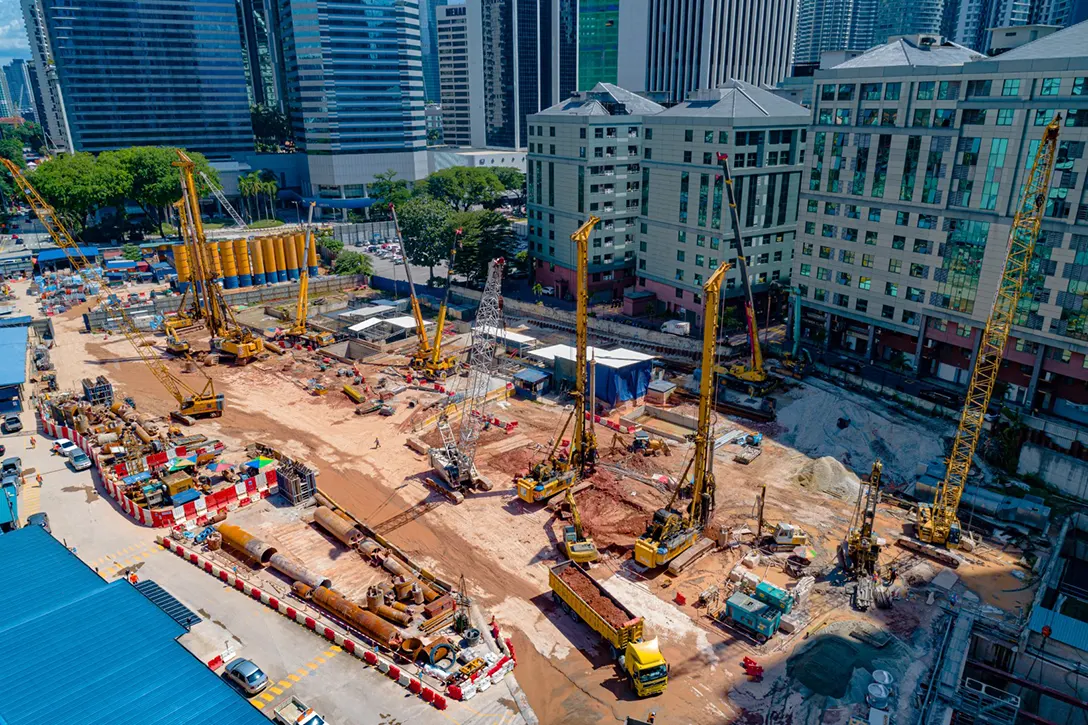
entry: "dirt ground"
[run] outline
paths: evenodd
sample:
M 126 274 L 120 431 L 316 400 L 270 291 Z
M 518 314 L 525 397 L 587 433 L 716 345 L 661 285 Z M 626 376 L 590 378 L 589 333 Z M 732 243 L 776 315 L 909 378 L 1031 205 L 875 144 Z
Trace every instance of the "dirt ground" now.
M 524 506 L 513 493 L 513 478 L 541 458 L 560 432 L 569 410 L 553 403 L 512 400 L 490 407 L 493 414 L 519 423 L 511 434 L 493 428 L 482 437 L 476 465 L 495 484 L 494 491 L 470 495 L 455 507 L 423 485 L 428 460 L 405 446 L 433 396 L 413 390 L 400 394 L 394 417 L 355 416 L 353 404 L 332 384 L 324 397 L 309 394 L 305 381 L 320 375 L 312 357 L 287 355 L 259 361 L 244 368 L 221 366 L 204 368 L 228 403 L 224 417 L 200 425 L 228 443 L 266 442 L 319 468 L 319 488 L 392 540 L 418 562 L 453 582 L 464 576 L 471 591 L 513 639 L 518 655 L 517 677 L 543 724 L 617 722 L 655 710 L 663 723 L 763 722 L 769 708 L 786 706 L 797 690 L 784 665 L 803 639 L 800 632 L 756 649 L 746 637 L 725 629 L 695 606 L 699 593 L 721 583 L 740 558 L 742 548 L 707 555 L 674 579 L 662 573 L 647 577 L 630 564 L 628 553 L 651 515 L 670 498 L 652 476 L 680 477 L 690 453 L 690 445 L 674 444 L 671 456 L 652 458 L 609 449 L 612 431 L 598 430 L 602 460 L 592 487 L 576 496 L 589 532 L 605 555 L 593 573 L 618 598 L 645 620 L 672 666 L 668 691 L 650 702 L 637 699 L 609 662 L 608 651 L 589 629 L 563 615 L 550 599 L 547 568 L 559 561 L 557 532 L 562 523 L 548 508 Z M 859 427 L 840 435 L 834 423 L 812 432 L 813 416 L 838 416 L 843 405 L 865 406 L 851 399 L 829 412 L 806 400 L 826 393 L 806 386 L 787 393 L 778 410 L 796 409 L 779 423 L 757 426 L 721 416 L 721 427 L 765 432 L 764 453 L 748 466 L 732 461 L 736 446 L 725 445 L 716 453 L 716 527 L 756 526 L 755 497 L 766 486 L 765 518 L 769 525 L 786 520 L 807 529 L 817 552 L 816 568 L 833 568 L 838 544 L 848 526 L 855 503 L 799 486 L 795 476 L 816 455 L 831 455 L 864 476 L 874 456 L 891 449 L 893 476 L 903 476 L 911 455 L 929 455 L 941 433 L 870 403 L 871 411 L 851 412 Z M 166 415 L 175 403 L 122 338 L 85 334 L 79 308 L 56 318 L 59 387 L 77 388 L 81 377 L 105 374 L 144 410 Z M 890 613 L 851 613 L 842 588 L 821 584 L 809 599 L 810 630 L 834 618 L 861 619 L 908 634 L 933 619 L 937 607 L 906 600 Z M 1025 584 L 1014 576 L 1017 554 L 990 550 L 979 553 L 960 578 L 988 604 L 1012 608 L 1032 592 L 1009 592 Z M 267 533 L 290 550 L 317 551 L 322 544 L 285 525 Z M 903 511 L 881 508 L 877 531 L 893 542 L 907 522 Z M 747 682 L 738 661 L 751 652 L 768 668 L 763 684 Z M 756 573 L 782 585 L 793 582 L 770 560 Z M 926 641 L 907 642 L 913 662 L 927 661 Z M 204 384 L 198 373 L 183 373 L 181 378 L 197 390 Z M 894 423 L 896 440 L 890 443 L 880 421 Z M 678 592 L 688 600 L 684 606 L 673 604 Z M 363 368 L 369 383 L 380 373 Z M 889 545 L 888 557 L 904 555 Z M 197 332 L 193 347 L 206 345 Z

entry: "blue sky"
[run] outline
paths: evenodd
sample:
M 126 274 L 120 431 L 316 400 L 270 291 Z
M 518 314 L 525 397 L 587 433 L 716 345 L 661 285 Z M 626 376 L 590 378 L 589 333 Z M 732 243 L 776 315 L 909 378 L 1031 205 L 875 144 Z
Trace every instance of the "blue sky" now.
M 0 0 L 0 65 L 5 65 L 14 58 L 31 58 L 20 4 L 17 0 Z

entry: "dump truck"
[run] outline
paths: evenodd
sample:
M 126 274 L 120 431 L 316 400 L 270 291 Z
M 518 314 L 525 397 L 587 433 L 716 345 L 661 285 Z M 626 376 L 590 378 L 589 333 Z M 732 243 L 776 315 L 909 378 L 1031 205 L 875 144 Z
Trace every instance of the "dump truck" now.
M 274 710 L 275 721 L 283 725 L 326 725 L 326 720 L 296 697 L 291 697 L 288 701 Z
M 549 584 L 556 602 L 575 619 L 583 622 L 603 637 L 620 669 L 630 680 L 635 693 L 641 697 L 659 694 L 665 691 L 668 679 L 669 665 L 659 650 L 656 640 L 643 641 L 644 624 L 642 618 L 636 616 L 592 578 L 582 566 L 573 561 L 565 561 L 551 568 L 549 574 Z
M 725 623 L 731 623 L 750 633 L 760 642 L 764 642 L 777 632 L 781 623 L 782 612 L 771 605 L 753 598 L 742 592 L 738 592 L 729 597 L 726 603 L 726 608 L 719 613 L 719 620 Z

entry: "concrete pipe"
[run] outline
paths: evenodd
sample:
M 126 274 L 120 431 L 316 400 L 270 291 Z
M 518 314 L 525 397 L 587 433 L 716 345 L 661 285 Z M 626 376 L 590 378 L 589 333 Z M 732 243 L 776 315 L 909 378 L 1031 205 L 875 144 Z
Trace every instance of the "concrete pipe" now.
M 244 239 L 233 240 L 234 255 L 235 263 L 238 274 L 238 281 L 239 287 L 248 287 L 252 285 L 251 264 L 248 249 L 248 241 Z
M 250 255 L 252 262 L 252 280 L 254 285 L 262 285 L 266 284 L 265 267 L 262 242 L 259 238 L 250 239 L 248 244 Z
M 364 634 L 387 648 L 396 649 L 400 645 L 402 638 L 395 628 L 376 615 L 360 607 L 332 589 L 324 587 L 313 588 L 301 582 L 297 582 L 291 587 L 297 596 L 310 600 L 323 610 L 343 620 Z
M 418 586 L 414 581 L 402 581 L 394 584 L 395 595 L 397 600 L 405 600 L 410 598 L 412 589 L 413 587 Z
M 356 548 L 365 556 L 372 556 L 381 551 L 383 547 L 371 539 L 365 537 L 359 541 Z
M 278 551 L 237 526 L 228 524 L 222 524 L 217 529 L 223 538 L 224 544 L 236 551 L 246 555 L 263 566 L 268 564 L 271 559 Z
M 134 424 L 134 431 L 139 439 L 145 444 L 149 444 L 154 438 L 139 424 Z
M 288 235 L 281 238 L 282 240 L 285 264 L 284 268 L 287 275 L 287 279 L 292 281 L 298 279 L 298 270 L 297 247 L 295 240 L 295 235 Z
M 383 592 L 378 588 L 373 586 L 368 588 L 366 595 L 366 605 L 368 610 L 375 611 L 376 607 L 382 604 L 383 600 Z
M 411 597 L 414 604 L 418 605 L 422 605 L 424 602 L 424 598 L 423 594 L 422 589 L 417 583 L 413 583 L 411 590 Z
M 188 250 L 184 244 L 173 245 L 173 253 L 176 271 L 178 275 L 178 281 L 181 283 L 187 283 L 191 280 L 192 274 Z
M 285 575 L 293 582 L 299 581 L 312 587 L 322 587 L 331 588 L 331 579 L 311 571 L 301 564 L 294 561 L 281 554 L 277 553 L 270 557 L 269 562 L 270 566 Z
M 278 236 L 273 238 L 273 247 L 274 251 L 277 276 L 278 281 L 285 282 L 288 280 L 286 269 L 286 264 L 284 244 L 285 238 Z
M 431 602 L 440 597 L 441 595 L 424 582 L 416 577 L 415 573 L 413 572 L 391 556 L 387 556 L 382 562 L 382 566 L 392 573 L 396 575 L 404 577 L 407 581 L 418 583 L 422 590 L 426 602 Z
M 356 527 L 335 514 L 331 509 L 320 505 L 315 512 L 315 522 L 323 529 L 331 534 L 342 543 L 349 547 L 353 547 L 357 542 L 363 538 L 363 534 Z

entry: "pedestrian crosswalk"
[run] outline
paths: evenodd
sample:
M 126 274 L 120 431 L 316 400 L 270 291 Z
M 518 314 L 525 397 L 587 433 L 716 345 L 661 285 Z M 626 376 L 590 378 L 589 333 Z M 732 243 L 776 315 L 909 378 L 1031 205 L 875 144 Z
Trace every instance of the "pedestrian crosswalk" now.
M 116 575 L 123 570 L 145 560 L 165 550 L 153 541 L 132 545 L 111 553 L 92 561 L 87 561 L 104 579 Z

